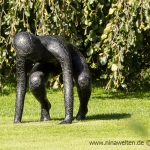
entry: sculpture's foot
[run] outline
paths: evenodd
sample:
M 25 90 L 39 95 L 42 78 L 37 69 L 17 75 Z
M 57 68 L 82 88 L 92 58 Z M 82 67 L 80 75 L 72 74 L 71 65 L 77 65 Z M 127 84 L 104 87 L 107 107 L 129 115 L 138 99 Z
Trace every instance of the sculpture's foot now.
M 72 117 L 68 116 L 66 116 L 64 120 L 58 124 L 71 124 L 72 122 Z
M 18 124 L 21 123 L 21 119 L 22 117 L 16 113 L 15 112 L 14 120 L 14 124 Z
M 49 111 L 51 107 L 51 105 L 48 101 L 48 108 L 46 109 L 47 108 L 42 108 L 41 111 L 41 116 L 40 121 L 49 121 L 50 120 L 50 116 Z
M 88 111 L 88 109 L 84 110 L 79 110 L 79 111 L 76 116 L 76 120 L 84 120 L 86 115 Z
M 22 122 L 18 120 L 14 120 L 14 124 L 18 124 Z

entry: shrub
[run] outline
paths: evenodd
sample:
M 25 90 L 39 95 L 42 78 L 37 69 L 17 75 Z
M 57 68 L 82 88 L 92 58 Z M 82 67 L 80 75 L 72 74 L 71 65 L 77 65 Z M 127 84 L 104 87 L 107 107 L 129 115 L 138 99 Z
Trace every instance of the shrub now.
M 5 84 L 5 80 L 11 76 L 15 78 L 15 58 L 16 54 L 12 45 L 12 38 L 17 32 L 24 31 L 32 32 L 37 35 L 58 34 L 79 47 L 82 53 L 84 54 L 94 76 L 99 79 L 105 79 L 107 84 L 105 85 L 106 89 L 123 87 L 124 88 L 128 88 L 128 86 L 135 85 L 136 81 L 140 86 L 140 72 L 149 67 L 149 59 L 150 55 L 149 51 L 150 35 L 150 4 L 149 0 L 144 0 L 140 1 L 134 0 L 68 0 L 64 1 L 50 0 L 34 0 L 30 1 L 24 0 L 0 0 L 0 53 L 1 51 L 0 60 L 0 71 L 1 85 Z

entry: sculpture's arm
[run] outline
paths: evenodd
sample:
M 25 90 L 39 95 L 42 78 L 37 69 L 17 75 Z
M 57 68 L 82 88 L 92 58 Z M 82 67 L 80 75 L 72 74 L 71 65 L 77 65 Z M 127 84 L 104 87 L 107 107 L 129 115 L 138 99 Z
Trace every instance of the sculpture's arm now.
M 73 83 L 72 79 L 73 81 L 72 72 L 73 74 L 72 66 L 72 62 L 70 57 L 66 57 L 65 59 L 61 59 L 60 61 L 62 69 L 63 76 L 64 92 L 64 96 L 65 112 L 65 119 L 60 123 L 63 124 L 68 123 L 72 123 L 73 117 L 73 100 L 74 102 L 73 97 Z
M 23 111 L 24 101 L 26 90 L 26 81 L 27 83 L 26 79 L 27 81 L 26 76 L 26 62 L 25 58 L 18 56 L 17 55 L 16 63 L 17 79 L 17 86 L 16 97 L 15 108 L 15 112 L 14 123 L 18 123 L 21 122 L 22 116 Z
M 47 47 L 47 48 L 55 57 L 60 63 L 61 65 L 63 76 L 64 91 L 64 95 L 65 113 L 65 117 L 61 124 L 72 123 L 73 117 L 73 76 L 72 61 L 71 56 L 68 50 L 66 45 L 62 40 L 58 38 L 54 38 L 53 41 L 51 40 L 52 41 L 50 46 Z

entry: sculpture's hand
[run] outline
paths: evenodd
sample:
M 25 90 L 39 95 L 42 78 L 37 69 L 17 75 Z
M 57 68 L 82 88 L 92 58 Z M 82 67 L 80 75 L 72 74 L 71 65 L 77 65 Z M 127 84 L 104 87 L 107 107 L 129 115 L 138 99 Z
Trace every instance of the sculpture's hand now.
M 17 56 L 16 62 L 17 62 L 16 66 L 17 74 L 17 89 L 16 96 L 15 111 L 14 123 L 20 123 L 22 118 L 23 107 L 24 105 L 24 101 L 26 89 L 26 60 L 24 58 Z
M 68 116 L 66 116 L 64 120 L 61 122 L 59 123 L 62 124 L 71 124 L 72 122 L 72 116 L 71 118 L 68 114 Z

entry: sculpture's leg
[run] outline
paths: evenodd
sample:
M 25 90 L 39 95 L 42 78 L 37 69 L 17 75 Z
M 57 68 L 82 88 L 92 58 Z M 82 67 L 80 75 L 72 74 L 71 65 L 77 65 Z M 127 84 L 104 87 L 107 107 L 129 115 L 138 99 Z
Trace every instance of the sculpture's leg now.
M 81 53 L 73 46 L 72 47 L 74 51 L 73 50 L 72 55 L 73 73 L 74 79 L 77 87 L 78 97 L 79 95 L 80 105 L 79 110 L 76 116 L 77 121 L 78 120 L 81 120 L 85 118 L 85 116 L 88 111 L 88 103 L 91 93 L 91 75 L 85 59 Z
M 51 105 L 47 98 L 46 91 L 46 85 L 50 71 L 50 67 L 49 65 L 51 64 L 44 64 L 36 63 L 32 70 L 31 74 L 29 78 L 29 86 L 32 92 L 36 99 L 40 102 L 41 106 L 41 119 L 39 120 L 43 121 L 47 121 L 50 120 L 50 116 L 49 111 L 51 107 Z
M 78 120 L 82 120 L 85 119 L 85 115 L 87 114 L 88 110 L 88 103 L 91 93 L 91 78 L 89 72 L 83 71 L 75 80 L 77 86 L 77 90 L 80 102 L 80 105 L 79 110 L 76 116 L 77 121 Z

